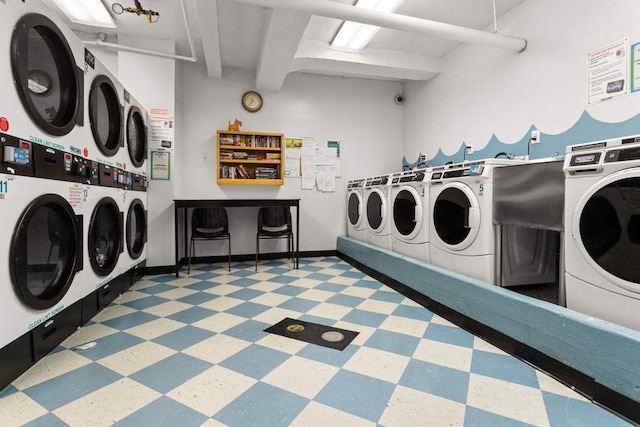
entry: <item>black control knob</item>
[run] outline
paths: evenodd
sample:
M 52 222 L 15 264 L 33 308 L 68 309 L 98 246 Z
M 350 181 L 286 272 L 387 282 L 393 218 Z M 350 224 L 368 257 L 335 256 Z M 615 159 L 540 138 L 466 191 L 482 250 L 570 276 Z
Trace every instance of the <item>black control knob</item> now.
M 416 175 L 416 180 L 418 181 L 422 181 L 424 179 L 425 175 L 424 171 L 419 171 Z
M 384 176 L 386 177 L 382 177 L 381 182 L 382 186 L 383 185 L 387 184 L 388 180 L 388 177 Z

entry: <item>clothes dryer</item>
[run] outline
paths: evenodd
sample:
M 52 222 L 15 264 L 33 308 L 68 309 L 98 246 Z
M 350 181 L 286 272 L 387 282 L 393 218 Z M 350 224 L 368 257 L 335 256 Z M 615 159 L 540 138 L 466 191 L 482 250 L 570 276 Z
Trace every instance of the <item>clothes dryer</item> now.
M 138 175 L 147 177 L 148 139 L 148 116 L 147 112 L 140 102 L 134 98 L 131 94 L 125 91 L 125 142 L 127 155 L 124 164 L 124 169 Z
M 488 159 L 483 160 L 450 165 L 433 168 L 430 180 L 430 258 L 432 264 L 443 268 L 494 284 L 495 280 L 495 231 L 493 221 L 493 169 L 505 165 L 514 164 L 515 160 Z
M 640 329 L 640 136 L 636 136 L 576 145 L 567 147 L 564 167 L 566 179 L 565 186 L 565 279 L 567 308 L 635 329 Z
M 3 89 L 0 98 L 0 131 L 7 133 L 30 142 L 76 154 L 81 153 L 84 116 L 83 109 L 83 74 L 82 70 L 83 48 L 82 42 L 66 26 L 58 16 L 39 0 L 25 2 L 19 1 L 0 2 L 0 58 L 0 79 Z
M 84 53 L 86 73 L 85 77 L 84 94 L 86 106 L 85 111 L 85 122 L 83 155 L 87 158 L 102 164 L 123 169 L 126 156 L 124 148 L 124 87 L 117 79 L 86 47 Z
M 365 223 L 367 232 L 367 243 L 386 249 L 391 250 L 391 233 L 390 182 L 389 175 L 382 175 L 366 179 L 364 189 L 365 207 L 366 219 Z
M 391 224 L 392 248 L 394 252 L 426 262 L 430 262 L 429 251 L 429 187 L 430 169 L 419 169 L 393 174 L 391 178 L 391 189 L 392 219 Z
M 348 237 L 364 242 L 367 242 L 367 232 L 365 223 L 364 202 L 364 187 L 365 179 L 350 180 L 347 187 L 347 227 Z
M 125 219 L 124 229 L 125 237 L 124 241 L 125 245 L 125 249 L 122 254 L 123 264 L 123 273 L 127 276 L 126 289 L 142 276 L 142 270 L 146 265 L 147 220 L 147 199 L 146 186 L 142 185 L 132 191 L 128 190 L 124 192 L 124 199 L 125 203 L 124 207 Z

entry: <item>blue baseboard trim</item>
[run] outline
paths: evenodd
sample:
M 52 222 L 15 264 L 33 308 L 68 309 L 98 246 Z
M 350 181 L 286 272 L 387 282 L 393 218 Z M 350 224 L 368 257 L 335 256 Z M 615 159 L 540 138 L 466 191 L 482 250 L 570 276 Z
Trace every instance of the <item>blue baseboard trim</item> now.
M 640 370 L 638 366 L 640 351 L 640 332 L 612 324 L 542 301 L 538 300 L 412 259 L 342 236 L 337 241 L 338 256 L 354 261 L 407 289 L 408 296 L 431 309 L 435 309 L 477 335 L 493 337 L 489 340 L 510 353 L 527 361 L 554 375 L 604 406 L 636 423 L 640 423 Z

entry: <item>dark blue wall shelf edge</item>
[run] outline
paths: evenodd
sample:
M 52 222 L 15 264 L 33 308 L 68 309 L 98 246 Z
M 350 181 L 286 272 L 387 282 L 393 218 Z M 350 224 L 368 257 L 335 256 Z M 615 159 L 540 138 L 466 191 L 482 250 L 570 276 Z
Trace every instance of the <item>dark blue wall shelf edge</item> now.
M 587 390 L 580 390 L 600 403 L 636 422 L 640 422 L 640 371 L 638 363 L 640 352 L 640 332 L 606 322 L 542 301 L 538 300 L 412 259 L 341 235 L 337 241 L 338 254 L 343 255 L 425 296 L 464 318 L 478 323 L 485 329 L 502 334 L 512 341 L 524 345 L 515 355 L 528 361 L 526 354 L 532 352 L 544 356 L 583 377 L 577 381 L 585 384 L 584 378 L 591 378 L 593 383 Z

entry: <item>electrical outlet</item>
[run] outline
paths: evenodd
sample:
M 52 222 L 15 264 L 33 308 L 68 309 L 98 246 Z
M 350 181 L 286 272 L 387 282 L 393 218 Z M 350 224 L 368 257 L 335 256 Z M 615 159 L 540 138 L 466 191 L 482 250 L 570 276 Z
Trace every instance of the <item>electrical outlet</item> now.
M 203 163 L 207 163 L 209 160 L 209 154 L 207 153 L 201 153 L 201 158 Z
M 531 139 L 530 143 L 533 144 L 538 144 L 541 142 L 540 139 L 540 131 L 538 130 L 532 130 L 531 133 Z

